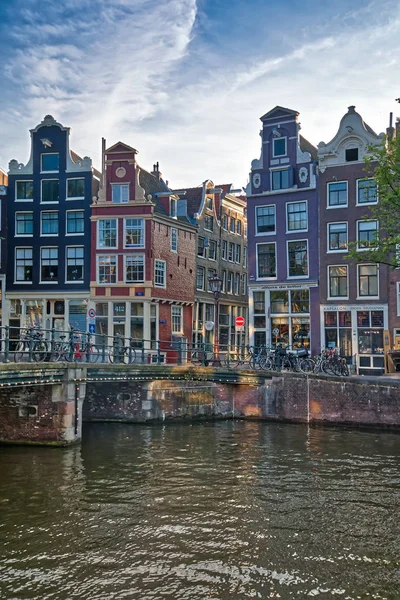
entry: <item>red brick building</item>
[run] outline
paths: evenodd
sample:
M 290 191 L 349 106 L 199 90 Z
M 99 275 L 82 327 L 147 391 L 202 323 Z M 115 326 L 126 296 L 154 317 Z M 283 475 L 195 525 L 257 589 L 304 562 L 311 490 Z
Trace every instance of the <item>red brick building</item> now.
M 92 205 L 91 245 L 92 249 L 91 274 L 91 304 L 95 311 L 95 333 L 134 339 L 135 347 L 145 349 L 146 360 L 154 360 L 158 348 L 157 340 L 161 341 L 159 348 L 163 361 L 176 362 L 177 357 L 174 343 L 178 340 L 191 340 L 196 268 L 196 230 L 186 213 L 186 204 L 169 190 L 156 164 L 152 173 L 145 171 L 136 162 L 137 150 L 120 142 L 107 149 L 103 141 L 103 174 L 101 188 Z

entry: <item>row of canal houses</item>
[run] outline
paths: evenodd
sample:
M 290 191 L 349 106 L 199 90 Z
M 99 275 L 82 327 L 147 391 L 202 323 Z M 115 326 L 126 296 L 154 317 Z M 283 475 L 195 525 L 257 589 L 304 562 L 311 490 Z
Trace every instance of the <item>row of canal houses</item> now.
M 379 223 L 368 215 L 371 206 L 379 202 L 375 182 L 366 172 L 363 160 L 370 146 L 382 144 L 383 134 L 376 135 L 351 105 L 342 119 L 334 139 L 315 147 L 300 134 L 299 112 L 277 106 L 261 118 L 261 156 L 252 162 L 246 194 L 229 184 L 217 185 L 208 179 L 199 187 L 172 190 L 163 178 L 157 162 L 150 173 L 138 165 L 136 149 L 120 142 L 108 148 L 103 139 L 101 172 L 93 168 L 90 157 L 81 158 L 69 148 L 70 131 L 48 115 L 31 133 L 31 156 L 26 166 L 12 159 L 7 174 L 0 170 L 2 202 L 2 271 L 0 275 L 2 298 L 2 324 L 14 327 L 31 325 L 62 330 L 71 327 L 111 336 L 117 334 L 135 339 L 139 347 L 143 338 L 150 357 L 156 350 L 156 340 L 163 340 L 164 359 L 176 340 L 214 343 L 216 319 L 220 345 L 237 344 L 306 346 L 315 354 L 322 348 L 337 348 L 363 374 L 384 372 L 384 349 L 400 346 L 399 273 L 383 265 L 355 264 L 345 259 L 349 242 L 357 242 L 360 249 L 369 247 Z M 216 273 L 222 281 L 218 319 L 209 280 Z M 236 316 L 245 317 L 245 331 L 235 327 Z M 390 123 L 389 135 L 396 134 Z

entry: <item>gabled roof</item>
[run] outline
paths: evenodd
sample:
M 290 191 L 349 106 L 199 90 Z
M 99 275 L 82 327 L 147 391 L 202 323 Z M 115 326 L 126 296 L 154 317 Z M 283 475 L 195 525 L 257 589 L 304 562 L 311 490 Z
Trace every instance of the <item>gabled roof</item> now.
M 313 160 L 317 160 L 317 152 L 318 152 L 317 148 L 301 135 L 299 137 L 299 142 L 302 152 L 309 152 Z
M 120 141 L 105 150 L 106 153 L 119 152 L 133 152 L 137 155 L 138 151 L 132 147 Z
M 261 121 L 270 120 L 278 118 L 292 117 L 296 117 L 300 114 L 296 111 L 281 106 L 277 106 L 275 107 L 260 118 Z
M 145 190 L 145 196 L 151 194 L 155 203 L 157 199 L 153 196 L 158 192 L 166 192 L 170 191 L 168 187 L 165 183 L 161 178 L 159 179 L 155 176 L 147 171 L 140 167 L 139 182 L 140 186 Z

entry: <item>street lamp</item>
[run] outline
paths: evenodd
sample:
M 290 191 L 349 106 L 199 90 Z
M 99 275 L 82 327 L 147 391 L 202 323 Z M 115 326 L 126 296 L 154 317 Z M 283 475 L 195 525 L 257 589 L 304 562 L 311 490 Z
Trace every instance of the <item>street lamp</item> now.
M 212 366 L 217 367 L 221 366 L 221 363 L 219 355 L 219 299 L 222 287 L 222 279 L 215 272 L 212 277 L 208 278 L 209 286 L 210 291 L 212 291 L 215 301 L 215 314 L 214 337 L 214 349 Z

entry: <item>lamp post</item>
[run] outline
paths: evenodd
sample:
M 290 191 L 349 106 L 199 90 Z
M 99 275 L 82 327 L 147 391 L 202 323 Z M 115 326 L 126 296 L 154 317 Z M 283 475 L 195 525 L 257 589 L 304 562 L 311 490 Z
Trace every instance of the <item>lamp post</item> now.
M 215 315 L 214 338 L 214 349 L 212 366 L 217 367 L 221 366 L 221 363 L 219 355 L 219 299 L 222 287 L 222 279 L 218 277 L 217 273 L 214 273 L 213 276 L 208 279 L 209 284 L 209 288 L 212 292 L 214 297 L 215 303 Z

